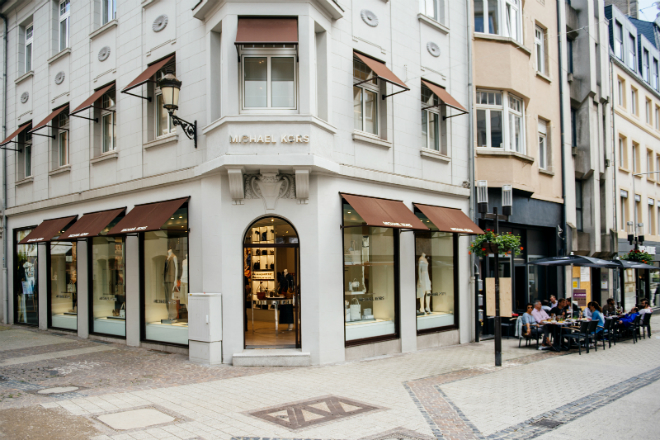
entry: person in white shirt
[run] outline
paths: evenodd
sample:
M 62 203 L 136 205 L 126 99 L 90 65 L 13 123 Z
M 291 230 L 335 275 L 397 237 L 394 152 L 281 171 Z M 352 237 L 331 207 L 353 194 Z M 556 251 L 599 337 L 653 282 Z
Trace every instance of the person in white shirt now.
M 555 295 L 551 295 L 550 298 L 550 307 L 553 308 L 554 308 L 558 306 L 558 302 L 556 297 Z
M 548 300 L 543 300 L 542 303 L 542 309 L 548 313 L 553 308 L 549 306 L 549 304 Z
M 591 319 L 592 313 L 590 309 L 592 302 L 589 302 L 587 306 L 584 310 L 583 313 L 583 317 L 589 319 Z
M 639 313 L 640 315 L 648 313 L 652 313 L 653 311 L 649 304 L 648 300 L 644 299 L 641 302 L 641 306 L 639 309 Z

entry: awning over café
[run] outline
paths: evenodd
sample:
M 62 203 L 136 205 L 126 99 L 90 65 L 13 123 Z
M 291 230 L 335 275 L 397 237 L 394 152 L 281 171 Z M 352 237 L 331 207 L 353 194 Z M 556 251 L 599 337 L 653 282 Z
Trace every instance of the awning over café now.
M 142 85 L 149 81 L 154 75 L 174 58 L 174 54 L 170 56 L 165 58 L 148 66 L 145 70 L 122 90 L 122 93 L 125 93 L 132 89 Z
M 68 103 L 57 108 L 50 113 L 45 119 L 40 122 L 33 128 L 29 131 L 29 133 L 33 133 L 38 130 L 42 128 L 48 126 L 46 125 L 50 122 L 61 113 L 67 109 L 68 109 Z
M 19 126 L 17 130 L 12 133 L 5 139 L 1 142 L 0 141 L 0 146 L 3 146 L 11 142 L 16 137 L 25 130 L 31 125 L 31 121 L 28 122 L 23 124 Z
M 126 208 L 119 208 L 115 209 L 85 214 L 63 234 L 57 240 L 74 240 L 80 238 L 96 237 L 114 220 L 121 214 L 125 212 Z
M 27 244 L 45 242 L 50 242 L 53 238 L 59 235 L 69 224 L 77 219 L 77 215 L 53 219 L 45 220 L 28 235 L 24 239 L 19 242 L 19 244 Z
M 396 228 L 420 230 L 429 230 L 405 204 L 401 201 L 340 193 L 341 197 L 359 214 L 368 226 Z
M 373 58 L 367 56 L 358 52 L 354 51 L 354 55 L 361 61 L 365 64 L 373 71 L 375 75 L 385 81 L 403 88 L 407 91 L 411 89 L 401 80 L 382 62 Z
M 108 235 L 118 235 L 159 230 L 180 207 L 190 199 L 188 197 L 177 199 L 140 205 L 136 205 L 118 224 L 109 231 Z
M 629 269 L 639 269 L 656 270 L 660 270 L 660 267 L 655 266 L 636 261 L 626 260 L 612 260 L 612 262 L 618 264 L 620 268 Z
M 543 258 L 527 263 L 527 264 L 543 266 L 567 266 L 569 265 L 586 267 L 601 268 L 616 269 L 621 267 L 620 265 L 612 261 L 603 260 L 598 258 L 574 255 L 570 255 L 568 256 L 560 256 Z
M 457 101 L 443 88 L 437 85 L 427 81 L 422 80 L 422 84 L 429 88 L 431 91 L 437 98 L 448 106 L 465 113 L 469 112 Z
M 97 90 L 88 98 L 81 104 L 69 114 L 74 115 L 80 112 L 93 106 L 96 101 L 100 98 L 107 92 L 115 86 L 114 82 L 107 85 Z
M 253 44 L 298 44 L 298 23 L 297 18 L 239 18 L 235 43 L 236 45 Z
M 459 209 L 414 203 L 413 205 L 421 211 L 441 232 L 446 232 L 473 235 L 484 234 L 484 231 L 480 228 L 465 214 Z

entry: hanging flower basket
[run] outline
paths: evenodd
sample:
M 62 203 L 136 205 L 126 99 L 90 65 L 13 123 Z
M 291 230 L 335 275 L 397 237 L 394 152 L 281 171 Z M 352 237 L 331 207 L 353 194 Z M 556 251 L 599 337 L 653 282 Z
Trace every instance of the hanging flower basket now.
M 485 257 L 492 253 L 505 254 L 507 255 L 513 252 L 515 257 L 516 256 L 520 255 L 523 249 L 520 244 L 520 237 L 510 233 L 500 234 L 499 235 L 490 229 L 486 229 L 485 234 L 477 237 L 469 246 L 469 253 L 474 254 L 480 257 Z
M 650 254 L 643 251 L 633 249 L 626 254 L 621 257 L 622 259 L 631 261 L 635 261 L 647 264 L 650 264 L 653 260 L 653 256 Z

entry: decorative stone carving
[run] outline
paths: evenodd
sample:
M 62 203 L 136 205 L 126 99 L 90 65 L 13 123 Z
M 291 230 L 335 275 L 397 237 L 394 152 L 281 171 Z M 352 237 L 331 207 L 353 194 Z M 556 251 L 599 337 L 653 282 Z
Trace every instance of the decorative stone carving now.
M 379 22 L 378 18 L 375 13 L 369 10 L 364 9 L 360 13 L 362 20 L 368 25 L 372 27 L 374 27 L 378 26 Z
M 152 30 L 155 32 L 159 32 L 163 30 L 167 26 L 168 22 L 168 16 L 164 14 L 162 14 L 155 19 L 152 25 Z
M 23 92 L 20 98 L 21 102 L 21 103 L 26 104 L 29 99 L 29 94 L 26 90 L 26 92 Z
M 61 71 L 56 74 L 54 81 L 56 85 L 61 85 L 65 78 L 65 73 L 62 71 Z
M 430 54 L 435 57 L 439 57 L 441 53 L 439 46 L 435 43 L 433 42 L 428 42 L 427 45 L 427 49 Z
M 296 199 L 295 179 L 293 175 L 289 174 L 281 174 L 277 171 L 262 171 L 258 174 L 246 174 L 244 178 L 245 199 L 262 199 L 266 210 L 272 210 L 276 209 L 277 200 L 282 198 L 291 199 Z
M 245 188 L 243 172 L 243 167 L 238 167 L 236 168 L 228 168 L 229 187 L 231 196 L 235 204 L 243 204 L 243 200 L 245 196 Z
M 108 58 L 110 54 L 111 50 L 109 46 L 103 46 L 105 47 L 101 48 L 98 54 L 98 60 L 102 62 L 108 59 Z
M 306 203 L 309 198 L 309 182 L 310 168 L 294 168 L 295 172 L 295 193 L 296 197 L 300 203 Z

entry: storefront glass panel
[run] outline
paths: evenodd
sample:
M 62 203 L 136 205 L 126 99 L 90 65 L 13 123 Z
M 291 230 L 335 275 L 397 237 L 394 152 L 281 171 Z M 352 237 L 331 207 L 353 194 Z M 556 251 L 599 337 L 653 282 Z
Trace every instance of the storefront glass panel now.
M 14 322 L 24 324 L 38 326 L 38 252 L 36 243 L 19 245 L 18 243 L 31 233 L 34 229 L 15 230 L 15 239 L 14 272 L 13 276 L 14 282 L 14 309 L 15 311 Z
M 56 328 L 71 330 L 77 330 L 77 246 L 76 242 L 49 242 L 50 248 L 49 281 L 50 307 L 51 319 L 50 326 Z
M 344 258 L 345 338 L 346 342 L 365 340 L 376 338 L 388 339 L 397 336 L 397 288 L 396 290 L 397 274 L 398 231 L 394 229 L 366 226 L 364 221 L 348 203 L 344 203 L 343 208 L 344 230 Z
M 415 281 L 417 320 L 417 330 L 421 331 L 456 326 L 455 311 L 455 275 L 454 234 L 441 232 L 420 212 L 416 212 L 417 217 L 432 230 L 428 232 L 415 232 Z
M 91 263 L 92 277 L 92 302 L 91 306 L 92 314 L 92 332 L 97 333 L 125 337 L 126 302 L 125 283 L 125 250 L 123 237 L 111 237 L 99 236 L 92 239 Z
M 637 301 L 636 294 L 637 296 L 636 287 L 636 274 L 634 269 L 624 269 L 624 296 L 623 300 L 624 302 L 623 307 L 628 311 L 636 305 Z
M 161 230 L 143 233 L 143 240 L 144 310 L 145 340 L 156 341 L 184 345 L 188 345 L 188 220 L 187 205 L 185 205 L 175 212 Z

